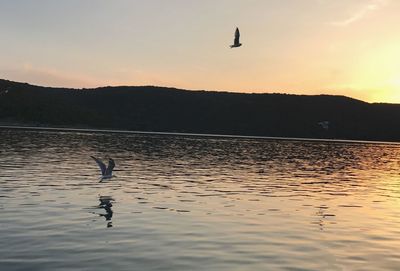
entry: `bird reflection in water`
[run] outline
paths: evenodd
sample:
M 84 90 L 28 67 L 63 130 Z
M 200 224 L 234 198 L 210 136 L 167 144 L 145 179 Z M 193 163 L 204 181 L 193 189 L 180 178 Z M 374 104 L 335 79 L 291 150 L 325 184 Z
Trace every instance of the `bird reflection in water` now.
M 325 205 L 322 205 L 318 207 L 318 211 L 316 212 L 316 216 L 319 218 L 318 221 L 313 223 L 314 224 L 318 224 L 320 228 L 321 232 L 322 231 L 325 229 L 327 221 L 328 218 L 332 218 L 330 220 L 334 218 L 335 216 L 335 214 L 327 213 L 329 207 Z M 335 223 L 332 221 L 330 221 L 330 223 Z
M 107 212 L 104 214 L 99 214 L 99 216 L 101 216 L 105 218 L 107 222 L 107 228 L 109 228 L 113 226 L 111 221 L 113 216 L 112 203 L 112 202 L 116 202 L 115 201 L 112 197 L 108 196 L 100 196 L 99 198 L 100 204 L 99 202 L 98 208 L 103 209 Z

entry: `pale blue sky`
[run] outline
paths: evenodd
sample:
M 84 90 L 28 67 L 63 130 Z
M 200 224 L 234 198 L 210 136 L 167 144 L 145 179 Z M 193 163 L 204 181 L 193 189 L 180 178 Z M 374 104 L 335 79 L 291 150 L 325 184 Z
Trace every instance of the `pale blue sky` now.
M 157 85 L 196 89 L 241 91 L 246 92 L 279 92 L 313 94 L 320 93 L 342 94 L 371 101 L 387 101 L 400 102 L 400 46 L 397 29 L 400 24 L 400 1 L 388 0 L 191 0 L 70 0 L 66 1 L 46 0 L 1 0 L 0 5 L 0 78 L 51 86 L 86 87 L 109 85 Z M 228 48 L 233 39 L 233 33 L 236 26 L 241 27 L 243 47 L 235 49 Z

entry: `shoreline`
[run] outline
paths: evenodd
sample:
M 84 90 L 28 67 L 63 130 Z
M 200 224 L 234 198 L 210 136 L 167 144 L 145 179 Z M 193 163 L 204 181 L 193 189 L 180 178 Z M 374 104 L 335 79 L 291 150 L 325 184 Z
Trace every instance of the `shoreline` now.
M 299 141 L 314 142 L 346 143 L 363 144 L 375 144 L 396 145 L 400 145 L 400 142 L 380 141 L 364 140 L 329 139 L 313 138 L 279 137 L 258 136 L 242 135 L 209 134 L 193 133 L 166 132 L 154 131 L 141 131 L 119 130 L 103 129 L 83 128 L 61 127 L 52 127 L 34 126 L 12 125 L 0 125 L 0 129 L 19 130 L 45 131 L 54 132 L 68 132 L 91 133 L 116 134 L 127 134 L 150 135 L 182 136 L 217 138 L 249 139 L 272 140 Z

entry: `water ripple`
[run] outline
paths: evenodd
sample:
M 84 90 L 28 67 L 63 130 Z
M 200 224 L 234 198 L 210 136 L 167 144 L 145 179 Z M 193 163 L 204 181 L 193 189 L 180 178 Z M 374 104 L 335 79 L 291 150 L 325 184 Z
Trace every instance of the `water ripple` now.
M 0 208 L 2 212 L 0 242 L 7 245 L 0 248 L 2 270 L 36 269 L 41 270 L 83 269 L 88 270 L 131 270 L 133 265 L 141 270 L 296 270 L 300 268 L 306 270 L 397 270 L 400 258 L 399 207 L 400 184 L 398 179 L 400 150 L 400 145 L 332 142 L 282 141 L 277 140 L 212 138 L 152 135 L 16 131 L 0 130 Z M 117 164 L 116 177 L 106 182 L 98 183 L 98 169 L 89 156 L 112 156 Z

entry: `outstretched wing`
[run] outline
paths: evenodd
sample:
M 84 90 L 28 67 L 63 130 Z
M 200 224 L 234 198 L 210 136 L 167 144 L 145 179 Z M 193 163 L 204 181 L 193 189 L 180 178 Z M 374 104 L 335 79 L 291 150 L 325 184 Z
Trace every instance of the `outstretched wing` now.
M 99 159 L 93 156 L 89 156 L 94 159 L 100 168 L 102 175 L 105 175 L 107 169 L 105 164 Z
M 235 35 L 234 44 L 237 45 L 240 43 L 240 32 L 238 28 L 236 28 Z
M 112 172 L 115 166 L 115 163 L 113 159 L 111 157 L 109 160 L 109 163 L 105 173 L 106 173 L 107 176 L 112 174 Z

